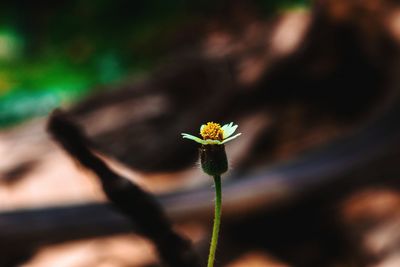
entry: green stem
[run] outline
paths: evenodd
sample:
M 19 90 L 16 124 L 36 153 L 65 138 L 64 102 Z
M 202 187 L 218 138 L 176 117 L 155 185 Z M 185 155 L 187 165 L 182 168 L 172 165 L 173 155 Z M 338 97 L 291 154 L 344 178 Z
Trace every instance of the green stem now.
M 213 267 L 214 265 L 215 254 L 217 246 L 220 226 L 221 216 L 221 204 L 222 200 L 221 183 L 221 179 L 220 175 L 216 175 L 214 176 L 215 188 L 216 197 L 215 202 L 215 214 L 213 228 L 212 237 L 211 241 L 209 254 L 208 263 L 207 267 Z

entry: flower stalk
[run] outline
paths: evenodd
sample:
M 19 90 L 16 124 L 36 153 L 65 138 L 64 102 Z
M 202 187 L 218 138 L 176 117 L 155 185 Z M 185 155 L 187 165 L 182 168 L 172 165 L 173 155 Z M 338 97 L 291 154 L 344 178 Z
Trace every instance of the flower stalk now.
M 213 267 L 214 265 L 216 250 L 217 246 L 221 219 L 222 203 L 221 177 L 217 174 L 215 177 L 214 175 L 215 191 L 216 196 L 215 201 L 215 212 L 211 242 L 210 247 L 207 267 Z

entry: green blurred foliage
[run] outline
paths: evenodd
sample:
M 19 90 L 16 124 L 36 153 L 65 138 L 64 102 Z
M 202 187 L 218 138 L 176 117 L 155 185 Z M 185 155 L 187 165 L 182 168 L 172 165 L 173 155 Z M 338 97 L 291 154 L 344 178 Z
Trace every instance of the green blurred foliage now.
M 44 115 L 56 107 L 78 100 L 97 88 L 118 82 L 129 76 L 145 72 L 151 69 L 168 51 L 169 38 L 180 28 L 199 17 L 206 15 L 217 6 L 227 3 L 216 1 L 152 0 L 142 1 L 92 0 L 80 1 L 76 0 L 42 1 L 15 0 L 0 2 L 0 127 L 8 126 L 28 118 Z M 266 15 L 281 9 L 309 5 L 307 0 L 265 0 L 255 2 Z

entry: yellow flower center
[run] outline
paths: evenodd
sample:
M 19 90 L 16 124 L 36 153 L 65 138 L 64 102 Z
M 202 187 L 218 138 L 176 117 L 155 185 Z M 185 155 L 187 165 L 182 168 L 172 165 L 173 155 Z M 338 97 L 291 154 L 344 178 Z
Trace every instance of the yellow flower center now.
M 207 139 L 223 141 L 223 131 L 220 124 L 212 122 L 209 122 L 201 129 L 200 134 L 203 138 L 205 140 Z

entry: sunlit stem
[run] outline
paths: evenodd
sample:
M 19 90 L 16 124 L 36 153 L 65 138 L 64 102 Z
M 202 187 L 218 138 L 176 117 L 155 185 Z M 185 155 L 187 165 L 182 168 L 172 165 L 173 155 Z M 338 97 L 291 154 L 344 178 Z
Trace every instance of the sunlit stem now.
M 221 204 L 222 200 L 221 183 L 221 179 L 220 175 L 216 175 L 215 177 L 214 175 L 215 189 L 216 196 L 215 203 L 215 212 L 213 228 L 209 254 L 208 263 L 207 267 L 213 267 L 214 265 L 215 256 L 218 240 L 219 231 L 220 227 L 221 215 Z

